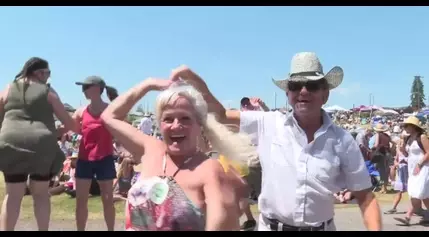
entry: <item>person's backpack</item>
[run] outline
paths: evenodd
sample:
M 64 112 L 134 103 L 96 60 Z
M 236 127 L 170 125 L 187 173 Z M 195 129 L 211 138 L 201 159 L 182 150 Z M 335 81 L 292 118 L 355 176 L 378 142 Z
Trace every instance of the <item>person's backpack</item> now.
M 370 161 L 375 164 L 379 163 L 383 160 L 384 156 L 384 153 L 381 152 L 380 149 L 376 148 L 372 148 L 371 150 L 370 157 Z
M 426 153 L 426 152 L 423 145 L 421 141 L 421 135 L 425 133 L 419 133 L 416 138 L 417 143 L 420 149 L 425 153 Z M 407 144 L 410 137 L 409 135 L 405 140 L 405 144 Z
M 379 143 L 378 147 L 373 147 L 371 150 L 370 158 L 371 162 L 376 164 L 382 162 L 385 157 L 387 151 L 388 151 L 387 147 L 383 144 Z M 381 136 L 389 136 L 386 134 L 382 133 L 378 135 Z M 380 136 L 380 142 L 382 138 Z

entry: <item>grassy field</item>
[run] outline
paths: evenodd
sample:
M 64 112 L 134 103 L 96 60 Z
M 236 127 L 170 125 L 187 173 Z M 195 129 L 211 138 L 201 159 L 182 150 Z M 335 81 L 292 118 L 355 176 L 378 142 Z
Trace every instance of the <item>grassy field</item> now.
M 53 196 L 51 199 L 52 211 L 51 216 L 51 220 L 74 220 L 75 204 L 75 199 L 71 198 L 67 195 L 63 194 L 64 195 Z M 100 198 L 101 197 L 91 197 L 88 204 L 89 214 L 89 219 L 96 220 L 102 220 L 103 218 L 102 204 Z M 34 219 L 33 210 L 33 204 L 31 196 L 25 196 L 23 200 L 22 205 L 20 216 L 20 219 Z M 394 194 L 380 194 L 376 193 L 377 198 L 380 203 L 392 203 L 393 201 Z M 116 219 L 124 219 L 124 203 L 122 202 L 115 205 L 117 214 Z M 3 175 L 0 174 L 0 201 L 2 201 L 5 193 L 4 181 L 3 180 Z M 353 208 L 357 206 L 356 204 L 339 204 L 334 206 L 337 208 Z M 258 207 L 256 204 L 251 206 L 252 213 L 258 214 Z M 407 194 L 403 195 L 403 200 L 408 200 Z
M 51 215 L 51 220 L 75 220 L 75 199 L 71 198 L 65 194 L 60 195 L 51 197 L 51 204 L 52 208 Z M 101 220 L 104 219 L 103 214 L 103 210 L 101 201 L 100 197 L 90 197 L 88 204 L 89 214 L 88 218 L 91 219 Z M 20 215 L 20 219 L 34 219 L 33 210 L 33 202 L 31 196 L 25 196 L 22 203 L 22 206 Z M 116 219 L 124 219 L 124 203 L 122 202 L 115 205 L 117 214 Z M 3 176 L 4 175 L 0 174 L 0 201 L 2 202 L 5 194 L 5 190 Z

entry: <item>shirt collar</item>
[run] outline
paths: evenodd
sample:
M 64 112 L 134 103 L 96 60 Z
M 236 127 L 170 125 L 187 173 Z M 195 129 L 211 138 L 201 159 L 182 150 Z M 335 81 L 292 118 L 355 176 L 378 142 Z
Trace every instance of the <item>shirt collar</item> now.
M 327 131 L 332 124 L 333 124 L 332 120 L 328 114 L 324 109 L 320 109 L 322 110 L 322 117 L 323 121 L 322 125 L 319 129 L 319 131 Z M 292 113 L 288 114 L 285 123 L 285 125 L 295 125 L 299 127 L 298 123 L 295 118 L 294 115 L 293 111 Z

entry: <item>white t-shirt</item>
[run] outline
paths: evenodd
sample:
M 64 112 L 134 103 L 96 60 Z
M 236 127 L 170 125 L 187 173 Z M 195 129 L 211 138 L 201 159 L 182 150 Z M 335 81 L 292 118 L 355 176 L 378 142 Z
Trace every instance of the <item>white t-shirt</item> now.
M 145 134 L 148 135 L 152 135 L 152 126 L 153 124 L 151 118 L 145 117 L 141 119 L 140 124 L 139 126 L 141 131 Z
M 400 133 L 401 131 L 400 126 L 399 125 L 395 125 L 393 129 L 393 132 L 396 133 Z

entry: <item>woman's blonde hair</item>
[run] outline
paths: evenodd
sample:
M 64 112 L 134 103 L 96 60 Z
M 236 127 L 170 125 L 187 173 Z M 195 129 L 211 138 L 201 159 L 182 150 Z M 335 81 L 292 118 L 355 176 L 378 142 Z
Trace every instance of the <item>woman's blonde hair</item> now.
M 198 123 L 201 125 L 204 136 L 216 151 L 232 160 L 242 163 L 247 163 L 248 159 L 256 153 L 256 149 L 252 146 L 249 137 L 245 134 L 239 133 L 235 133 L 229 130 L 228 127 L 218 122 L 214 114 L 208 112 L 208 106 L 201 93 L 196 90 L 195 88 L 190 85 L 182 83 L 176 83 L 169 88 L 158 95 L 156 102 L 156 108 L 155 113 L 157 122 L 159 126 L 162 113 L 165 107 L 170 103 L 175 101 L 180 97 L 186 98 L 194 108 Z
M 133 170 L 131 165 L 133 165 L 133 160 L 129 158 L 124 158 L 119 166 L 119 167 L 117 171 L 117 179 L 122 178 L 124 175 L 124 170 L 128 168 L 129 169 L 132 171 Z

